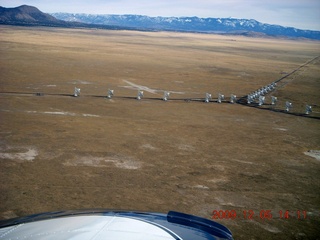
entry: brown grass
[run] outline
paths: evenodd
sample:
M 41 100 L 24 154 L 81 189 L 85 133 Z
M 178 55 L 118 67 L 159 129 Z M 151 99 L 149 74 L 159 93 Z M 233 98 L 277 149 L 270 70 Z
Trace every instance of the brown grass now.
M 0 138 L 0 181 L 0 215 L 1 219 L 47 211 L 89 208 L 125 209 L 162 212 L 173 210 L 189 213 L 210 219 L 214 210 L 236 210 L 239 218 L 232 220 L 216 220 L 231 229 L 237 239 L 315 239 L 318 235 L 320 193 L 320 161 L 304 154 L 307 150 L 319 150 L 319 119 L 302 117 L 234 104 L 204 103 L 200 101 L 187 102 L 183 99 L 203 99 L 206 92 L 210 92 L 215 99 L 220 91 L 229 97 L 231 93 L 242 96 L 281 77 L 319 54 L 319 41 L 298 41 L 162 32 L 155 33 L 77 29 L 1 27 L 0 32 Z M 296 112 L 302 112 L 306 103 L 314 106 L 312 116 L 319 117 L 319 89 L 320 63 L 318 59 L 286 79 L 287 84 L 273 93 L 280 98 L 278 109 L 283 109 L 283 103 L 287 100 L 293 101 Z M 145 98 L 140 101 L 135 100 L 137 92 L 130 83 L 147 87 L 155 91 L 145 91 Z M 260 220 L 259 211 L 268 209 L 272 211 L 272 220 Z M 165 102 L 160 100 L 163 90 L 172 91 L 171 100 Z M 242 213 L 253 209 L 256 217 L 252 220 L 244 219 Z M 279 219 L 279 210 L 290 210 L 290 219 Z M 307 211 L 307 218 L 298 220 L 295 214 L 297 210 Z M 74 86 L 81 87 L 81 96 L 77 98 L 72 97 Z M 116 91 L 112 100 L 105 98 L 108 87 Z M 34 96 L 35 92 L 42 92 L 45 96 Z

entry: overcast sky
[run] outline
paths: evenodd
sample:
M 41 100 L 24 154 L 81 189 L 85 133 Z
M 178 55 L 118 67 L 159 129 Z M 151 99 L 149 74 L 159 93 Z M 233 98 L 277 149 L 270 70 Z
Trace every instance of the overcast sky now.
M 34 6 L 47 13 L 59 12 L 80 13 L 103 14 L 135 14 L 153 16 L 178 16 L 219 17 L 223 18 L 227 17 L 253 19 L 265 23 L 276 24 L 304 29 L 320 30 L 320 0 L 23 0 L 0 0 L 0 5 L 4 7 L 16 7 L 24 4 Z

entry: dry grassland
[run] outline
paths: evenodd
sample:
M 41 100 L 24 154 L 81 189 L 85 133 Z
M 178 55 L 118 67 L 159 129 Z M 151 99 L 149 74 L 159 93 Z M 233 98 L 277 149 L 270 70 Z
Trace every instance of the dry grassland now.
M 320 78 L 320 59 L 315 60 L 286 79 L 273 94 L 279 98 L 278 110 L 284 110 L 284 101 L 289 100 L 294 104 L 293 111 L 303 113 L 305 103 L 313 106 L 312 118 L 259 109 L 237 104 L 195 101 L 185 101 L 185 99 L 203 99 L 206 92 L 210 92 L 215 99 L 219 91 L 229 97 L 231 93 L 243 96 L 279 78 L 320 54 L 320 43 L 315 41 L 296 41 L 277 39 L 264 39 L 211 35 L 160 32 L 156 33 L 78 29 L 40 28 L 28 28 L 0 26 L 0 182 L 0 218 L 3 219 L 48 211 L 89 208 L 124 209 L 163 212 L 174 210 L 196 215 L 211 219 L 213 210 L 236 210 L 238 217 L 234 219 L 216 219 L 233 231 L 235 239 L 316 239 L 319 235 L 320 205 L 320 160 L 304 153 L 311 150 L 320 150 L 319 100 Z M 260 219 L 259 214 L 263 210 L 271 210 L 272 219 Z M 160 101 L 164 90 L 172 91 L 169 102 Z M 144 89 L 145 98 L 140 101 L 134 99 L 139 88 Z M 279 210 L 290 210 L 289 219 L 280 219 Z M 254 219 L 244 219 L 243 212 L 253 210 L 255 214 Z M 77 98 L 71 97 L 75 86 L 81 88 L 81 96 Z M 105 99 L 108 88 L 115 90 L 115 96 L 111 99 Z M 297 213 L 300 209 L 302 219 L 297 219 Z M 45 96 L 35 96 L 39 91 Z M 302 214 L 306 210 L 306 219 Z

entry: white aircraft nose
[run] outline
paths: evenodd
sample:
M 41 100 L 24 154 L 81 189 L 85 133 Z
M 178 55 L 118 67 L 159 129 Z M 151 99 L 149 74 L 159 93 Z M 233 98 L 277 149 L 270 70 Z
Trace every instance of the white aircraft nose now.
M 70 217 L 66 217 L 46 220 L 17 225 L 0 229 L 0 239 L 22 239 L 43 240 L 70 239 L 85 240 L 89 239 L 94 240 L 106 240 L 104 239 L 121 240 L 127 239 L 134 240 L 142 240 L 146 239 L 159 240 L 167 240 L 180 239 L 177 235 L 166 229 L 142 220 L 119 216 L 72 216 Z

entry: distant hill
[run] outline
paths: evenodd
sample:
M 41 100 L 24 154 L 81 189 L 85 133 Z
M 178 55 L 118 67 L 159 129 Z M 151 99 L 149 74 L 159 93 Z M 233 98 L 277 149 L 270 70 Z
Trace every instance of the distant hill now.
M 5 8 L 0 6 L 0 24 L 12 25 L 33 26 L 45 26 L 56 27 L 77 28 L 81 27 L 92 28 L 117 29 L 124 29 L 119 27 L 103 25 L 103 26 L 99 25 L 89 24 L 78 22 L 73 22 L 60 20 L 49 14 L 41 12 L 40 10 L 35 7 L 26 5 L 23 5 L 18 7 L 12 8 Z M 127 29 L 132 29 L 130 28 L 124 28 Z
M 56 19 L 56 18 L 48 14 L 42 12 L 36 8 L 31 6 L 23 5 L 22 6 L 14 8 L 8 8 L 0 7 L 0 23 L 13 24 L 28 24 L 35 25 L 33 24 L 54 25 L 60 25 L 64 23 L 64 21 Z
M 193 32 L 216 33 L 236 34 L 250 36 L 261 36 L 265 35 L 278 37 L 278 36 L 294 38 L 307 38 L 320 40 L 320 31 L 302 30 L 291 27 L 285 27 L 278 25 L 264 24 L 252 19 L 216 18 L 181 17 L 152 17 L 137 15 L 105 15 L 83 14 L 59 13 L 55 13 L 51 14 L 58 19 L 66 21 L 74 21 L 91 24 L 109 25 L 125 27 L 131 27 L 140 29 L 151 30 L 187 31 Z

